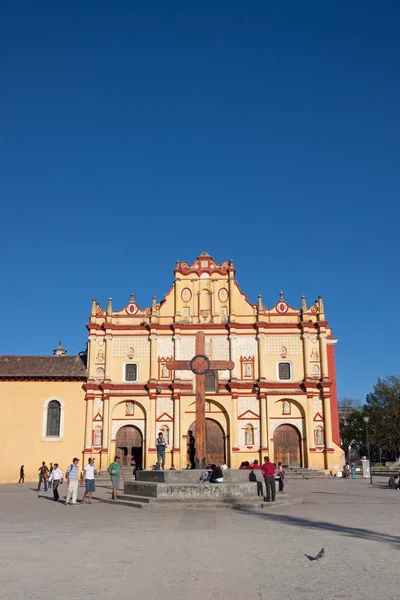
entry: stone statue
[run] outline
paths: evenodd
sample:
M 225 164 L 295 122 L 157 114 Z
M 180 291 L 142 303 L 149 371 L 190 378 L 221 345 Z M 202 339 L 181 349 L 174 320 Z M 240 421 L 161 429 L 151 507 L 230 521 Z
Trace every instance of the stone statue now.
M 134 403 L 130 401 L 129 401 L 127 402 L 126 403 L 126 415 L 133 415 L 134 413 Z
M 254 445 L 254 432 L 253 428 L 250 424 L 248 425 L 247 426 L 245 432 L 245 444 L 248 445 Z
M 289 401 L 285 400 L 283 403 L 283 414 L 290 414 L 290 405 Z
M 170 372 L 167 368 L 165 364 L 163 364 L 162 371 L 162 377 L 165 378 L 169 378 Z
M 94 431 L 94 446 L 101 446 L 101 430 L 98 426 Z
M 252 367 L 250 363 L 245 363 L 245 370 L 244 375 L 247 377 L 251 377 L 252 375 Z
M 316 431 L 316 445 L 319 446 L 323 445 L 324 443 L 323 436 L 323 432 L 321 428 L 317 428 Z

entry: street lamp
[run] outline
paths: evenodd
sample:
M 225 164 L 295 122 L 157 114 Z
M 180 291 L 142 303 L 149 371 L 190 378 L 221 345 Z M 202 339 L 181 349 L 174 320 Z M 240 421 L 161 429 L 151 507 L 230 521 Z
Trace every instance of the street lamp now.
M 370 418 L 370 417 L 366 415 L 362 418 L 365 423 L 366 427 L 366 439 L 368 455 L 370 474 L 370 481 L 371 485 L 373 483 L 372 478 L 372 473 L 371 460 L 370 449 L 368 433 L 368 425 Z

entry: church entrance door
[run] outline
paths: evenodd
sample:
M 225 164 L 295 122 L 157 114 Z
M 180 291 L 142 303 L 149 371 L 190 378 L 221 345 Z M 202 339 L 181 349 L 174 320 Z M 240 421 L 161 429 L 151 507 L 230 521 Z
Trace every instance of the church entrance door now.
M 225 436 L 222 426 L 216 421 L 207 417 L 205 420 L 206 440 L 206 461 L 211 464 L 214 463 L 218 465 L 226 461 Z M 194 437 L 196 437 L 196 426 L 194 421 L 189 429 L 192 430 Z
M 142 463 L 143 457 L 143 438 L 141 432 L 136 426 L 127 425 L 120 428 L 117 433 L 116 440 L 116 452 L 121 458 L 121 466 L 130 466 L 131 459 L 134 458 L 138 469 L 142 469 L 143 467 Z
M 280 461 L 283 466 L 296 467 L 301 467 L 301 444 L 300 435 L 297 429 L 293 425 L 285 424 L 277 427 L 274 434 L 274 461 L 277 465 Z

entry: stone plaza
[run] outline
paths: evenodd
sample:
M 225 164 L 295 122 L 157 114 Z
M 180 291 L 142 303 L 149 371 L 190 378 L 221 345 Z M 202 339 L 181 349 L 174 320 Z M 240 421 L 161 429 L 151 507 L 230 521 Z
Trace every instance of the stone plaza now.
M 111 491 L 108 484 L 98 485 L 93 504 L 73 507 L 51 501 L 52 491 L 36 493 L 34 484 L 0 486 L 0 545 L 2 598 L 37 600 L 81 598 L 150 600 L 162 597 L 166 600 L 245 598 L 249 600 L 278 600 L 286 599 L 329 600 L 345 598 L 370 600 L 378 594 L 388 600 L 398 598 L 397 552 L 400 548 L 397 524 L 400 493 L 387 489 L 387 478 L 376 478 L 372 486 L 367 479 L 345 480 L 325 478 L 289 481 L 285 489 L 291 498 L 302 497 L 303 503 L 248 511 L 199 509 L 146 510 L 108 503 Z M 322 549 L 326 549 L 322 560 L 311 560 Z M 65 497 L 65 483 L 60 494 Z

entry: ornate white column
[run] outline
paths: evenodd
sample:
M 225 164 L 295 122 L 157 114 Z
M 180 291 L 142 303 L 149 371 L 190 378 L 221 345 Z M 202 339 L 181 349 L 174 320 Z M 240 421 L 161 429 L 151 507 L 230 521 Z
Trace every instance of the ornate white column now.
M 234 366 L 231 372 L 231 379 L 233 379 L 237 377 L 236 370 L 236 362 L 237 346 L 236 342 L 237 338 L 237 335 L 231 333 L 229 336 L 230 359 L 234 364 Z
M 314 398 L 310 396 L 307 400 L 307 413 L 306 417 L 307 431 L 307 448 L 315 448 L 314 429 L 314 420 L 313 422 L 314 416 Z
M 232 412 L 231 435 L 230 439 L 231 443 L 231 452 L 238 447 L 238 398 L 237 394 L 232 394 Z
M 320 333 L 318 337 L 319 337 L 320 352 L 321 362 L 321 367 L 322 377 L 324 378 L 328 378 L 328 366 L 327 347 L 327 343 L 326 334 L 325 334 Z
M 181 360 L 181 338 L 180 334 L 174 334 L 173 338 L 174 350 L 174 360 Z M 176 370 L 174 374 L 174 378 L 176 379 L 180 379 L 181 375 L 181 371 Z
M 302 340 L 303 338 L 303 348 L 304 370 L 304 377 L 308 379 L 311 375 L 311 366 L 310 362 L 311 346 L 311 337 L 309 333 L 303 333 Z
M 110 401 L 108 395 L 105 395 L 103 401 L 103 434 L 102 445 L 103 451 L 107 450 L 108 452 L 109 446 L 109 407 Z
M 267 417 L 267 398 L 266 394 L 261 393 L 259 394 L 260 410 L 260 450 L 263 451 L 268 449 L 268 440 Z
M 323 401 L 324 411 L 324 439 L 326 448 L 332 448 L 332 426 L 331 417 L 330 396 L 325 394 L 324 395 Z
M 94 400 L 93 396 L 86 396 L 86 412 L 85 435 L 85 449 L 92 449 L 92 442 L 93 420 L 93 404 Z
M 111 373 L 112 353 L 112 339 L 113 339 L 111 335 L 106 335 L 105 338 L 105 379 L 107 380 L 111 380 Z
M 258 333 L 257 337 L 258 343 L 258 367 L 259 379 L 266 379 L 266 356 L 264 350 L 265 346 L 265 342 L 266 336 L 262 333 Z
M 174 412 L 173 417 L 174 418 L 173 425 L 173 463 L 175 468 L 179 469 L 181 465 L 180 464 L 180 439 L 181 441 L 180 432 L 180 395 L 175 395 L 173 401 Z
M 158 375 L 157 370 L 157 341 L 158 337 L 155 333 L 151 333 L 149 337 L 150 341 L 150 380 L 156 380 Z

